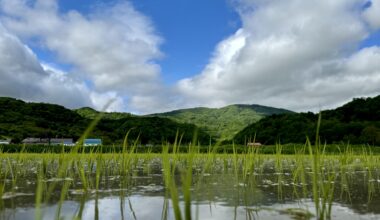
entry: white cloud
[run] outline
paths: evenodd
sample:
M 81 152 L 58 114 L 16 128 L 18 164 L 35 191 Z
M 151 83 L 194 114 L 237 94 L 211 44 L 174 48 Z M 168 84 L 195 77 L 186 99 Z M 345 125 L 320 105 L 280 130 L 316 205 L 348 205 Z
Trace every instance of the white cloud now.
M 157 87 L 156 89 L 152 90 L 148 93 L 133 96 L 128 103 L 133 107 L 131 109 L 132 113 L 139 113 L 143 112 L 147 114 L 167 111 L 180 108 L 185 106 L 182 99 L 182 95 L 176 95 L 176 92 L 169 88 Z
M 133 5 L 125 1 L 118 1 L 100 7 L 85 15 L 77 11 L 62 12 L 56 0 L 0 0 L 0 20 L 6 28 L 0 29 L 0 74 L 4 80 L 0 81 L 0 95 L 7 95 L 31 100 L 46 101 L 63 104 L 69 107 L 88 105 L 101 109 L 111 99 L 115 100 L 110 110 L 127 110 L 139 113 L 149 113 L 184 107 L 205 106 L 218 107 L 235 103 L 253 103 L 288 108 L 294 110 L 317 110 L 336 106 L 354 97 L 380 94 L 379 47 L 359 48 L 360 43 L 379 28 L 379 0 L 373 0 L 368 8 L 362 9 L 367 0 L 314 0 L 310 1 L 296 0 L 233 0 L 242 21 L 242 27 L 235 33 L 218 44 L 207 66 L 196 76 L 178 81 L 175 88 L 164 87 L 160 81 L 160 67 L 154 62 L 163 56 L 159 48 L 163 40 L 157 35 L 150 19 L 134 9 Z M 69 73 L 63 72 L 49 64 L 40 65 L 38 60 L 31 50 L 21 42 L 53 52 L 61 62 L 73 66 Z
M 364 17 L 374 30 L 375 29 L 379 29 L 380 27 L 380 0 L 374 0 L 372 1 L 371 2 L 371 6 L 364 11 L 363 14 Z
M 220 42 L 210 62 L 200 74 L 194 77 L 181 80 L 177 86 L 179 91 L 186 96 L 185 100 L 192 105 L 206 105 L 216 107 L 234 103 L 255 103 L 288 108 L 294 110 L 318 110 L 322 108 L 335 106 L 354 97 L 371 95 L 380 93 L 379 80 L 380 73 L 378 47 L 366 48 L 358 51 L 359 45 L 371 32 L 363 18 L 361 8 L 365 1 L 359 0 L 348 0 L 331 1 L 327 0 L 311 1 L 295 0 L 287 1 L 275 0 L 271 1 L 247 0 L 235 2 L 242 20 L 242 28 L 232 36 Z M 367 11 L 376 11 L 376 15 L 380 13 L 373 3 Z
M 2 9 L 7 15 L 2 19 L 7 28 L 25 38 L 37 37 L 44 46 L 57 53 L 61 60 L 73 65 L 93 79 L 97 88 L 108 89 L 115 88 L 128 90 L 141 82 L 156 80 L 159 73 L 159 67 L 152 62 L 155 58 L 159 58 L 161 54 L 158 48 L 161 39 L 154 34 L 154 30 L 149 20 L 140 13 L 134 10 L 128 2 L 121 3 L 85 16 L 76 11 L 70 11 L 65 14 L 59 14 L 55 0 L 38 0 L 27 6 L 23 0 L 1 0 Z
M 15 0 L 0 0 L 0 10 L 3 14 L 1 20 L 6 28 L 28 43 L 55 53 L 60 61 L 70 65 L 73 67 L 69 77 L 89 81 L 93 86 L 94 91 L 101 93 L 107 93 L 106 97 L 118 97 L 123 96 L 127 99 L 146 94 L 161 86 L 160 81 L 160 67 L 154 61 L 162 56 L 159 47 L 162 40 L 155 32 L 154 28 L 149 19 L 138 11 L 128 2 L 120 1 L 97 8 L 85 15 L 77 11 L 60 12 L 57 0 L 37 0 L 33 1 Z M 92 97 L 92 101 L 98 101 L 104 104 L 101 97 L 97 98 Z M 125 106 L 120 99 L 119 106 Z M 145 107 L 139 106 L 140 110 Z
M 120 103 L 120 99 L 111 94 L 103 94 L 92 91 L 84 84 L 68 77 L 66 73 L 61 71 L 46 64 L 41 65 L 37 59 L 35 54 L 15 36 L 11 34 L 0 24 L 0 96 L 7 96 L 20 98 L 28 101 L 45 102 L 59 104 L 74 108 L 85 106 L 96 107 L 94 108 L 101 109 L 106 101 L 101 102 L 93 97 L 101 98 L 103 100 L 109 100 L 116 97 L 117 100 L 109 110 L 122 110 Z
M 7 93 L 10 94 L 18 94 L 22 95 L 37 94 L 41 93 L 41 90 L 31 82 L 38 82 L 38 80 L 46 75 L 41 67 L 38 62 L 37 59 L 30 49 L 22 45 L 20 41 L 14 36 L 8 33 L 3 27 L 0 22 L 0 78 L 1 76 L 0 85 L 0 90 L 1 94 Z
M 124 111 L 126 107 L 123 98 L 119 96 L 114 92 L 99 93 L 95 92 L 91 92 L 90 97 L 91 100 L 95 108 L 102 111 L 111 112 L 120 112 Z
M 20 96 L 26 96 L 39 95 L 43 92 L 37 84 L 41 78 L 47 77 L 47 73 L 44 72 L 37 59 L 30 49 L 22 44 L 17 38 L 6 31 L 0 23 L 0 95 Z

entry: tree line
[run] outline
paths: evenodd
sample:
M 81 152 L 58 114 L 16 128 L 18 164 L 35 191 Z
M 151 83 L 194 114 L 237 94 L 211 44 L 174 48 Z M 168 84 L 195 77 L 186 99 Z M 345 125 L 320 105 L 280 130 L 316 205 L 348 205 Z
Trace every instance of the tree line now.
M 332 144 L 341 142 L 355 144 L 380 145 L 380 96 L 372 98 L 357 98 L 346 104 L 338 108 L 331 110 L 325 110 L 320 113 L 322 118 L 321 124 L 319 132 L 322 143 Z M 305 143 L 306 138 L 315 139 L 318 117 L 318 113 L 306 112 L 308 113 L 293 113 L 269 116 L 255 123 L 248 126 L 237 134 L 234 138 L 234 142 L 242 144 L 253 140 L 267 144 L 284 143 Z
M 0 97 L 0 138 L 11 138 L 13 143 L 20 143 L 23 139 L 28 137 L 49 138 L 72 138 L 76 140 L 80 138 L 93 120 L 83 117 L 74 111 L 58 105 L 39 103 L 28 103 L 11 98 Z M 182 139 L 184 144 L 193 141 L 195 135 L 198 141 L 207 145 L 210 141 L 210 136 L 202 130 L 191 124 L 181 123 L 175 122 L 169 119 L 154 117 L 136 117 L 138 116 L 118 119 L 102 119 L 98 122 L 89 136 L 92 137 L 101 138 L 104 144 L 118 144 L 123 142 L 126 134 L 129 131 L 128 140 L 132 142 L 138 139 L 139 143 L 144 144 L 161 144 L 167 142 L 174 142 L 175 138 Z

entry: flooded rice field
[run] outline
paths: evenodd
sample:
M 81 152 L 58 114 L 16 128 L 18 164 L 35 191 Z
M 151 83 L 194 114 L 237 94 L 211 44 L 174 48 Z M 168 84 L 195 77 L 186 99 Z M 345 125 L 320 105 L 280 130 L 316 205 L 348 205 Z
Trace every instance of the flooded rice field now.
M 380 219 L 380 157 L 368 154 L 316 155 L 301 154 L 293 155 L 227 154 L 126 154 L 1 154 L 0 196 L 0 219 L 157 219 L 375 219 Z

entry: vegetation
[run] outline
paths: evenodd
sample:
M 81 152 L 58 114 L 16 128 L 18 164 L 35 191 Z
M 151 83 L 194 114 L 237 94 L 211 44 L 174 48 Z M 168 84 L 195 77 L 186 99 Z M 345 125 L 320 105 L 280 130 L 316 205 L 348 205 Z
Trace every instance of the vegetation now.
M 6 210 L 15 209 L 11 216 L 17 216 L 17 207 L 30 205 L 34 206 L 35 219 L 42 219 L 47 212 L 55 214 L 55 219 L 84 219 L 84 208 L 95 203 L 94 210 L 87 208 L 86 212 L 94 212 L 93 216 L 100 216 L 101 197 L 110 193 L 119 197 L 120 206 L 112 208 L 112 212 L 118 212 L 123 220 L 129 208 L 134 220 L 138 218 L 140 213 L 134 211 L 134 203 L 129 199 L 139 187 L 153 187 L 152 177 L 161 179 L 157 182 L 163 191 L 162 212 L 161 219 L 197 219 L 204 213 L 194 212 L 200 203 L 209 202 L 209 213 L 214 212 L 214 206 L 218 206 L 218 199 L 222 199 L 224 206 L 231 206 L 231 212 L 245 212 L 246 219 L 259 219 L 261 211 L 272 212 L 271 217 L 288 215 L 297 219 L 310 219 L 314 217 L 320 220 L 329 219 L 333 216 L 340 216 L 335 213 L 337 202 L 349 205 L 354 202 L 365 203 L 367 207 L 376 206 L 378 199 L 379 176 L 378 172 L 380 157 L 372 154 L 370 148 L 362 148 L 361 153 L 355 153 L 347 146 L 340 155 L 325 155 L 324 146 L 317 142 L 314 146 L 309 142 L 301 147 L 295 155 L 283 155 L 281 145 L 276 145 L 276 154 L 264 155 L 252 148 L 243 154 L 238 154 L 234 151 L 228 154 L 215 154 L 217 146 L 210 147 L 208 153 L 198 154 L 196 145 L 188 145 L 187 152 L 183 153 L 178 152 L 180 142 L 178 138 L 174 143 L 165 145 L 161 154 L 150 153 L 140 154 L 135 153 L 136 145 L 124 145 L 121 153 L 112 152 L 105 154 L 94 150 L 84 155 L 78 148 L 72 148 L 71 152 L 63 153 L 27 154 L 23 152 L 15 154 L 0 154 L 0 218 L 7 217 Z M 263 203 L 257 202 L 257 198 L 275 195 L 276 201 L 286 204 L 287 201 L 295 201 L 290 208 L 278 209 L 267 207 L 267 199 Z M 71 204 L 69 210 L 64 211 L 63 206 L 67 200 Z M 360 201 L 356 201 L 358 192 L 361 196 Z M 214 189 L 220 185 L 224 187 Z M 314 203 L 309 203 L 310 198 Z
M 22 144 L 11 144 L 9 145 L 0 145 L 0 152 L 7 153 L 64 153 L 62 152 L 69 153 L 74 148 L 71 146 L 49 145 L 29 145 L 25 146 Z M 224 145 L 212 148 L 215 154 L 245 154 L 253 150 L 259 154 L 263 154 L 272 155 L 276 154 L 277 149 L 277 145 L 267 145 L 260 147 L 248 147 L 244 145 L 232 145 Z M 325 146 L 323 150 L 326 155 L 338 155 L 344 152 L 348 149 L 354 153 L 361 154 L 363 150 L 368 148 L 368 146 L 362 145 L 331 144 L 330 144 Z M 123 147 L 120 143 L 115 145 L 89 146 L 83 147 L 79 147 L 77 151 L 87 153 L 93 152 L 104 153 L 119 153 L 123 152 Z M 165 145 L 160 144 L 154 145 L 137 144 L 136 148 L 134 149 L 134 153 L 162 153 L 165 149 Z M 288 155 L 300 154 L 300 152 L 304 152 L 305 155 L 309 153 L 303 149 L 305 148 L 304 144 L 285 144 L 281 146 L 281 154 Z M 211 150 L 209 145 L 203 145 L 192 148 L 196 153 L 207 153 Z M 189 149 L 189 145 L 181 145 L 175 150 L 179 153 L 187 153 Z M 380 147 L 371 147 L 370 149 L 372 154 L 376 155 L 380 155 Z M 167 152 L 173 152 L 174 149 L 169 147 Z
M 170 112 L 154 114 L 146 116 L 154 116 L 162 118 L 168 118 L 177 122 L 182 123 L 194 124 L 215 138 L 225 140 L 230 139 L 239 131 L 245 127 L 269 115 L 287 113 L 291 113 L 291 111 L 275 108 L 257 105 L 232 105 L 221 108 L 202 108 L 204 107 L 176 110 Z M 94 119 L 100 112 L 97 111 L 91 108 L 86 107 L 74 110 L 83 117 L 90 119 Z M 129 113 L 110 112 L 112 113 L 104 113 L 103 118 L 114 120 L 135 117 L 140 117 Z
M 224 140 L 231 138 L 240 130 L 249 124 L 255 122 L 268 115 L 283 113 L 289 113 L 290 111 L 262 106 L 256 105 L 233 105 L 218 109 L 204 108 L 185 109 L 171 112 L 144 116 L 136 116 L 129 113 L 121 113 L 113 112 L 109 113 L 97 111 L 87 107 L 74 110 L 70 110 L 58 105 L 39 103 L 26 103 L 22 101 L 11 98 L 0 97 L 0 136 L 11 138 L 14 143 L 18 143 L 27 137 L 38 137 L 42 138 L 63 137 L 71 137 L 77 140 L 84 130 L 95 117 L 102 112 L 102 120 L 97 124 L 93 134 L 98 137 L 103 138 L 105 144 L 121 143 L 125 134 L 129 129 L 134 128 L 131 132 L 131 137 L 136 139 L 139 134 L 143 144 L 162 144 L 162 141 L 170 140 L 173 141 L 178 128 L 184 135 L 183 139 L 190 142 L 196 130 L 202 143 L 209 144 L 211 135 L 211 141 L 218 138 Z
M 266 116 L 284 113 L 291 113 L 291 111 L 275 108 L 257 105 L 232 105 L 222 108 L 195 108 L 178 110 L 166 113 L 154 114 L 153 116 L 163 117 L 184 123 L 191 123 L 203 129 L 212 136 L 223 140 L 230 139 L 238 132 L 248 125 L 258 121 Z
M 133 117 L 139 117 L 130 113 L 118 112 L 103 112 L 102 118 L 105 119 L 116 120 L 128 118 Z M 94 119 L 101 113 L 89 107 L 82 107 L 84 108 L 75 109 L 74 111 L 84 118 L 90 119 Z
M 121 144 L 117 146 L 103 146 L 84 148 L 79 145 L 69 148 L 62 146 L 52 146 L 45 148 L 43 154 L 31 154 L 27 152 L 40 152 L 38 146 L 7 145 L 0 148 L 0 218 L 6 218 L 8 209 L 15 210 L 11 215 L 16 217 L 18 206 L 27 204 L 25 197 L 31 197 L 36 219 L 43 219 L 46 212 L 55 212 L 55 219 L 82 219 L 88 203 L 94 204 L 94 218 L 99 220 L 101 201 L 101 196 L 108 193 L 119 196 L 120 206 L 115 209 L 120 213 L 120 218 L 124 220 L 127 206 L 135 220 L 139 214 L 133 210 L 134 203 L 129 199 L 138 187 L 151 187 L 153 177 L 158 178 L 164 194 L 161 219 L 198 219 L 201 213 L 197 212 L 199 204 L 209 202 L 209 211 L 222 200 L 223 205 L 233 206 L 235 220 L 240 212 L 244 212 L 246 219 L 256 219 L 264 211 L 274 212 L 281 216 L 288 215 L 297 219 L 331 219 L 338 203 L 351 204 L 358 199 L 357 194 L 364 198 L 359 203 L 370 207 L 377 204 L 380 184 L 380 156 L 374 154 L 379 149 L 368 146 L 352 146 L 348 144 L 337 144 L 325 145 L 328 141 L 323 123 L 330 120 L 343 125 L 355 123 L 367 123 L 370 129 L 363 128 L 360 132 L 362 136 L 377 129 L 378 118 L 369 114 L 378 108 L 371 108 L 378 103 L 377 98 L 356 100 L 338 109 L 323 112 L 324 119 L 312 113 L 276 115 L 266 118 L 255 124 L 268 123 L 269 127 L 289 129 L 289 134 L 296 136 L 297 129 L 305 129 L 303 134 L 314 138 L 313 143 L 305 136 L 302 145 L 294 144 L 283 145 L 278 143 L 270 147 L 254 148 L 232 144 L 227 147 L 216 144 L 206 146 L 191 134 L 197 129 L 194 125 L 182 124 L 158 117 L 131 117 L 120 119 L 96 119 L 92 121 L 60 106 L 40 104 L 34 105 L 11 99 L 2 100 L 5 107 L 1 108 L 1 113 L 12 118 L 23 117 L 22 125 L 29 125 L 31 131 L 49 129 L 52 134 L 71 131 L 69 125 L 64 121 L 76 122 L 77 129 L 82 131 L 81 140 L 91 134 L 112 140 L 118 140 Z M 291 208 L 281 209 L 272 209 L 265 206 L 271 199 L 257 202 L 256 198 L 276 196 L 276 202 L 285 203 L 292 200 Z M 53 127 L 36 126 L 38 120 L 52 121 L 62 123 L 68 130 L 57 130 Z M 12 124 L 7 121 L 1 123 L 3 136 L 12 136 L 6 126 Z M 159 144 L 165 143 L 160 148 L 155 148 L 141 145 L 153 141 Z M 198 135 L 199 140 L 210 141 L 207 134 L 199 130 Z M 66 201 L 71 202 L 70 210 L 74 210 L 69 216 L 63 208 Z M 70 111 L 72 115 L 67 119 L 58 113 Z M 357 101 L 370 110 L 358 109 Z M 252 137 L 260 140 L 260 135 L 256 130 Z M 277 136 L 274 141 L 281 139 L 287 136 Z M 348 118 L 344 115 L 348 112 L 353 115 Z M 20 124 L 19 120 L 12 121 L 16 125 Z M 19 148 L 12 154 L 8 154 L 15 148 Z M 215 189 L 219 184 L 223 184 L 222 188 Z M 152 151 L 157 149 L 161 150 L 158 154 Z M 139 153 L 142 148 L 145 154 Z M 127 141 L 130 137 L 135 141 Z M 297 128 L 291 131 L 293 125 Z M 287 155 L 291 151 L 292 155 Z
M 318 116 L 313 113 L 293 113 L 285 110 L 253 105 L 234 105 L 219 109 L 199 108 L 179 110 L 171 112 L 145 116 L 134 116 L 128 113 L 103 113 L 103 119 L 98 122 L 92 134 L 95 137 L 102 138 L 104 144 L 121 144 L 126 133 L 131 129 L 130 138 L 134 139 L 140 137 L 141 144 L 148 144 L 159 145 L 168 141 L 173 141 L 178 130 L 183 136 L 184 143 L 191 142 L 195 131 L 198 132 L 199 139 L 202 143 L 207 145 L 219 137 L 223 144 L 232 144 L 231 140 L 225 139 L 234 136 L 233 140 L 235 144 L 244 145 L 248 142 L 257 141 L 269 146 L 278 143 L 286 144 L 290 143 L 297 144 L 304 144 L 307 137 L 314 138 Z M 13 143 L 18 143 L 26 137 L 37 137 L 44 138 L 67 137 L 78 139 L 86 128 L 99 112 L 89 108 L 84 108 L 73 111 L 58 105 L 35 103 L 26 103 L 20 100 L 9 98 L 0 98 L 0 138 L 4 139 L 11 138 Z M 357 144 L 380 145 L 380 96 L 372 98 L 362 98 L 356 99 L 336 109 L 323 111 L 320 132 L 321 141 L 330 144 L 346 143 Z M 254 123 L 242 129 L 249 122 Z M 188 123 L 195 123 L 199 128 L 195 126 Z M 210 141 L 209 133 L 212 137 Z M 277 114 L 283 112 L 286 114 Z
M 62 137 L 78 139 L 84 132 L 92 120 L 83 117 L 75 112 L 58 105 L 38 103 L 26 103 L 20 100 L 9 98 L 0 98 L 0 136 L 11 138 L 13 143 L 19 143 L 25 138 L 30 137 L 49 138 Z M 104 118 L 100 120 L 96 125 L 91 135 L 95 137 L 102 138 L 104 144 L 122 143 L 127 132 L 131 129 L 129 138 L 134 139 L 139 138 L 141 144 L 161 144 L 167 141 L 173 142 L 178 131 L 183 136 L 183 140 L 187 142 L 191 142 L 195 133 L 197 133 L 200 142 L 206 144 L 210 144 L 210 138 L 208 134 L 193 125 L 175 122 L 169 119 L 154 117 L 128 117 L 116 120 Z
M 58 105 L 34 103 L 26 103 L 22 101 L 11 98 L 0 98 L 0 135 L 12 138 L 13 142 L 17 143 L 28 137 L 71 137 L 78 138 L 89 124 L 89 120 L 86 120 L 74 112 L 70 110 Z
M 129 139 L 139 139 L 140 144 L 160 144 L 168 142 L 174 142 L 176 135 L 179 133 L 185 143 L 189 143 L 192 141 L 195 133 L 201 144 L 207 144 L 214 141 L 209 135 L 202 130 L 198 129 L 195 125 L 175 122 L 171 120 L 157 117 L 131 117 L 133 118 L 114 120 L 108 120 L 102 119 L 96 126 L 93 132 L 94 136 L 102 137 L 105 142 L 103 143 L 122 143 L 127 132 L 129 131 Z
M 334 110 L 321 111 L 322 117 L 320 132 L 321 141 L 329 144 L 342 142 L 356 144 L 380 145 L 380 96 L 372 98 L 358 98 Z M 315 138 L 316 123 L 318 119 L 318 115 L 310 112 L 307 113 L 299 113 L 276 115 L 269 116 L 245 128 L 234 137 L 234 142 L 242 144 L 254 140 L 268 145 L 278 143 L 305 143 L 306 137 Z

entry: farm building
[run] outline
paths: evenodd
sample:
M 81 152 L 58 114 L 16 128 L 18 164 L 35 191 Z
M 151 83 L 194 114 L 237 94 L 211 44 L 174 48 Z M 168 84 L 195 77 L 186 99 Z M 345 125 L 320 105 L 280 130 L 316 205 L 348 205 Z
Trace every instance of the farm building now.
M 57 145 L 72 146 L 74 145 L 73 139 L 71 138 L 53 138 L 51 139 L 50 140 L 50 144 L 53 145 Z
M 30 137 L 25 139 L 21 142 L 24 144 L 33 145 L 58 145 L 73 146 L 74 144 L 73 139 L 71 138 L 38 138 Z
M 246 146 L 255 147 L 259 147 L 264 146 L 259 142 L 251 142 L 246 144 L 248 145 Z
M 0 145 L 9 145 L 11 141 L 11 139 L 0 139 Z
M 49 139 L 47 138 L 41 138 L 27 137 L 29 138 L 25 138 L 22 142 L 24 144 L 28 144 L 28 145 L 32 144 L 39 145 L 45 145 L 49 144 Z
M 100 139 L 85 139 L 83 142 L 83 146 L 95 146 L 102 145 L 102 140 Z

